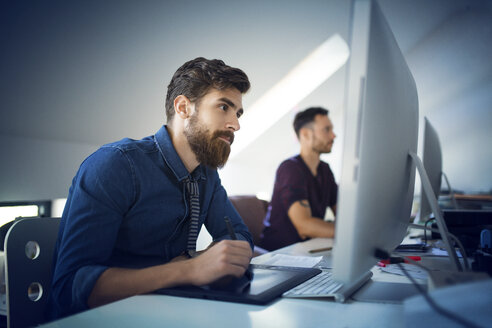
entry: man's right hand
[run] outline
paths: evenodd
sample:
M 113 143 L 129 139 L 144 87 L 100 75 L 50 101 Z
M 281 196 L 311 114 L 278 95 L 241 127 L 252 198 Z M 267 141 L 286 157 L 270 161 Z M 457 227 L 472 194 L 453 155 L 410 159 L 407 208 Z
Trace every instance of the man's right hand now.
M 197 286 L 209 284 L 225 276 L 230 276 L 241 277 L 249 265 L 252 256 L 252 252 L 249 242 L 238 240 L 223 240 L 213 246 L 198 256 L 190 260 L 190 279 L 192 284 Z
M 225 240 L 214 245 L 193 259 L 184 260 L 184 257 L 179 257 L 168 263 L 140 269 L 117 268 L 113 267 L 109 268 L 102 273 L 96 283 L 89 297 L 88 302 L 89 307 L 95 307 L 138 294 L 148 293 L 160 288 L 165 288 L 183 285 L 203 285 L 211 283 L 225 276 L 232 276 L 239 277 L 243 275 L 249 264 L 252 254 L 250 245 L 247 241 Z

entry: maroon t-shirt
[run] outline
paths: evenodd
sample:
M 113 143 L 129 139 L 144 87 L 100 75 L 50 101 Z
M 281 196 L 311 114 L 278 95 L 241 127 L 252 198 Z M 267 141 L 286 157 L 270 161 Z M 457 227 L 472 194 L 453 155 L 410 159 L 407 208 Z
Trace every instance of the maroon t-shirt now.
M 325 215 L 326 207 L 336 205 L 338 188 L 329 165 L 321 160 L 318 166 L 316 178 L 311 172 L 299 154 L 282 162 L 277 170 L 273 193 L 271 202 L 264 220 L 264 228 L 260 246 L 270 251 L 298 242 L 302 240 L 287 214 L 288 210 L 293 203 L 304 199 L 308 200 L 311 210 L 312 216 L 318 218 L 323 219 Z

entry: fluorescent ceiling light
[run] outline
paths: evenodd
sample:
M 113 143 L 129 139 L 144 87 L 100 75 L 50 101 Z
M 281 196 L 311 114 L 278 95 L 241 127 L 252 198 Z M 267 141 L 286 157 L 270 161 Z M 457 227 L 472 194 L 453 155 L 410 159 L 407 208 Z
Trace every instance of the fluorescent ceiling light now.
M 237 133 L 237 137 L 231 150 L 230 159 L 238 154 L 270 127 L 331 76 L 346 63 L 350 52 L 347 43 L 337 34 L 335 34 L 319 46 L 295 67 L 280 81 L 248 109 L 240 120 L 241 129 Z

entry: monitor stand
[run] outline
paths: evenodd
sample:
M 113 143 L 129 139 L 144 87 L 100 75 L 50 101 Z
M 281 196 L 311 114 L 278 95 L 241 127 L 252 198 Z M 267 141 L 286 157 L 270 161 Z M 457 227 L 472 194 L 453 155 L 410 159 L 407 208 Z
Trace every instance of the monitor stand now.
M 423 189 L 432 211 L 435 217 L 440 234 L 446 250 L 451 261 L 455 271 L 463 271 L 457 255 L 455 249 L 451 245 L 450 239 L 448 234 L 448 230 L 439 207 L 429 179 L 425 169 L 422 162 L 418 156 L 413 152 L 409 152 L 409 155 L 412 159 L 416 166 L 420 176 Z
M 406 298 L 419 294 L 418 290 L 413 284 L 405 283 L 376 282 L 371 280 L 351 296 L 355 301 L 371 302 L 402 303 Z M 454 269 L 453 272 L 462 271 L 462 268 L 455 250 L 452 246 L 448 234 L 448 230 L 440 210 L 429 179 L 422 162 L 418 156 L 413 152 L 409 152 L 409 155 L 415 164 L 420 176 L 423 189 L 435 217 L 440 234 Z M 426 289 L 426 285 L 422 286 Z
M 409 283 L 381 282 L 372 280 L 367 283 L 355 293 L 352 295 L 352 299 L 356 301 L 365 302 L 388 303 L 394 303 L 398 304 L 401 303 L 408 298 L 419 294 L 418 290 L 413 284 Z M 420 285 L 425 289 L 428 287 L 425 285 Z

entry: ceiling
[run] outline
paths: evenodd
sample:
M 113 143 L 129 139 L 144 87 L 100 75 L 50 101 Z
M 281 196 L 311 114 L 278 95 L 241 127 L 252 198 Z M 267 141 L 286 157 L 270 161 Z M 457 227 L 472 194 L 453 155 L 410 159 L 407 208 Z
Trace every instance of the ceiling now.
M 140 138 L 152 134 L 165 122 L 164 105 L 167 84 L 175 70 L 187 60 L 200 56 L 223 59 L 227 64 L 242 68 L 250 77 L 252 88 L 243 101 L 246 110 L 315 48 L 335 33 L 348 41 L 351 1 L 259 1 L 149 1 L 24 1 L 0 5 L 0 40 L 3 48 L 0 54 L 0 77 L 1 107 L 0 136 L 53 140 L 97 146 L 124 137 Z M 462 177 L 463 166 L 455 165 L 457 160 L 463 161 L 463 151 L 481 141 L 492 139 L 488 128 L 492 122 L 492 65 L 489 59 L 492 53 L 492 1 L 438 0 L 380 0 L 380 5 L 406 58 L 417 83 L 421 113 L 430 117 L 443 141 L 444 165 L 459 187 L 470 190 L 480 181 Z M 287 154 L 296 153 L 297 145 L 291 131 L 291 120 L 296 109 L 319 104 L 330 109 L 335 126 L 341 134 L 345 71 L 344 67 L 329 79 L 253 143 L 235 163 L 265 165 L 269 174 Z M 331 155 L 332 166 L 339 174 L 341 145 Z M 492 158 L 492 152 L 477 144 L 476 152 L 483 152 L 474 163 Z M 492 175 L 487 172 L 483 188 L 492 187 Z M 478 172 L 490 171 L 490 165 L 480 163 Z M 277 139 L 285 137 L 293 142 L 279 144 Z M 267 160 L 257 160 L 273 148 Z M 466 129 L 475 131 L 474 137 L 467 135 Z

